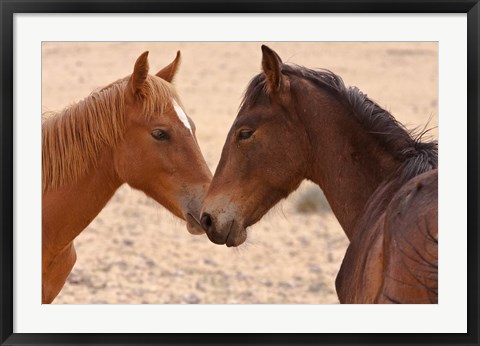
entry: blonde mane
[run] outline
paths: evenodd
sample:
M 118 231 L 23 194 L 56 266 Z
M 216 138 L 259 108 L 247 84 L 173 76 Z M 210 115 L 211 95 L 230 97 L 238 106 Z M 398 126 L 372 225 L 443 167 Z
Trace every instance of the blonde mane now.
M 81 177 L 87 174 L 88 170 L 95 166 L 100 152 L 109 147 L 113 147 L 123 138 L 125 131 L 125 100 L 124 95 L 129 76 L 117 81 L 98 91 L 92 93 L 83 100 L 57 113 L 48 112 L 42 114 L 42 192 L 77 181 Z M 146 80 L 142 92 L 143 114 L 148 118 L 157 113 L 163 113 L 172 99 L 179 101 L 173 86 L 158 77 L 149 75 Z

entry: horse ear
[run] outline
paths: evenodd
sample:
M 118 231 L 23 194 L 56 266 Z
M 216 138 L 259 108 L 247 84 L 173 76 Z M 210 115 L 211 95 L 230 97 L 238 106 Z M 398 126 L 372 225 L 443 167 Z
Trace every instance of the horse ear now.
M 145 81 L 148 75 L 149 68 L 148 57 L 148 50 L 139 56 L 135 64 L 133 73 L 130 78 L 128 83 L 131 91 L 135 94 L 141 91 Z
M 157 76 L 163 79 L 168 82 L 172 82 L 173 79 L 180 64 L 181 59 L 181 55 L 180 51 L 177 51 L 177 54 L 173 62 L 159 71 L 156 75 Z
M 278 54 L 274 51 L 265 45 L 260 46 L 263 54 L 262 59 L 262 66 L 263 70 L 267 83 L 268 88 L 270 92 L 276 91 L 281 87 L 282 77 L 280 69 L 282 61 Z

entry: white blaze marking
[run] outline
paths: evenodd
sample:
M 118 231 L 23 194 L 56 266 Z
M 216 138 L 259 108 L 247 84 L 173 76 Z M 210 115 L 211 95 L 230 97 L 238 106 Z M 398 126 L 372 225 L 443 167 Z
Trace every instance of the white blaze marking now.
M 185 127 L 189 129 L 192 134 L 191 126 L 185 113 L 181 107 L 179 106 L 175 100 L 172 100 L 173 106 L 176 113 L 178 117 L 185 126 Z

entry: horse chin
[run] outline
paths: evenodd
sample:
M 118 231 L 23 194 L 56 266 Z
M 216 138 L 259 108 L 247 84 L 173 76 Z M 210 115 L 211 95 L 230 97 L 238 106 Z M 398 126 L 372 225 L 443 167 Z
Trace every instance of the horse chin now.
M 205 233 L 204 229 L 202 227 L 197 219 L 192 214 L 188 213 L 187 213 L 185 218 L 187 223 L 187 229 L 190 234 L 195 235 L 200 235 Z
M 246 241 L 247 237 L 247 232 L 245 228 L 241 227 L 239 227 L 231 230 L 227 238 L 225 243 L 227 247 L 237 247 L 244 243 Z

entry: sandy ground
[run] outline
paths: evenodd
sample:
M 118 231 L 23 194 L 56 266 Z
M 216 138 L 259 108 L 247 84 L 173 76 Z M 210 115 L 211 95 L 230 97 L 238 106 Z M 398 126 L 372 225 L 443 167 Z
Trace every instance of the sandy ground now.
M 276 303 L 339 303 L 334 288 L 334 281 L 348 243 L 347 238 L 331 212 L 299 213 L 296 207 L 303 197 L 317 188 L 305 182 L 295 193 L 250 229 L 248 243 L 236 249 L 215 245 L 204 236 L 193 236 L 188 233 L 183 222 L 173 217 L 162 207 L 142 193 L 125 186 L 120 188 L 106 207 L 75 241 L 78 260 L 64 288 L 54 303 L 90 304 L 95 303 Z M 243 92 L 249 80 L 260 71 L 261 43 L 165 43 L 143 42 L 90 43 L 72 42 L 68 43 L 44 43 L 42 49 L 42 110 L 58 110 L 83 98 L 93 90 L 131 73 L 136 58 L 145 50 L 149 50 L 151 72 L 155 72 L 173 59 L 177 50 L 183 53 L 183 63 L 175 81 L 187 113 L 196 122 L 198 142 L 213 173 L 217 164 L 226 135 L 235 116 Z M 429 127 L 438 126 L 438 46 L 434 43 L 282 43 L 266 43 L 278 52 L 283 60 L 313 68 L 328 68 L 341 76 L 347 85 L 357 86 L 409 127 L 423 126 L 430 120 Z M 432 135 L 436 137 L 439 131 L 433 130 Z

